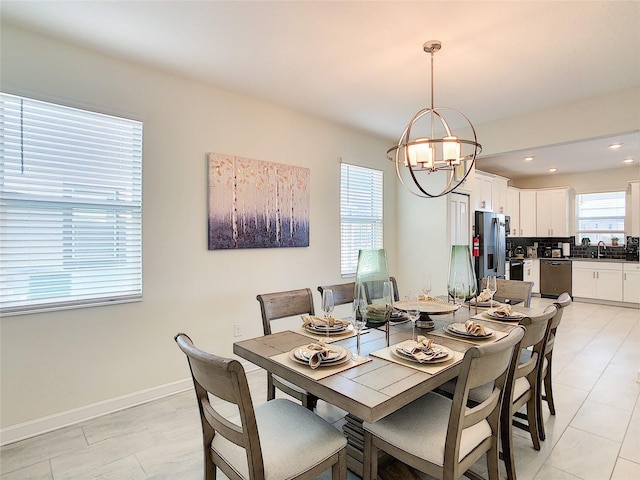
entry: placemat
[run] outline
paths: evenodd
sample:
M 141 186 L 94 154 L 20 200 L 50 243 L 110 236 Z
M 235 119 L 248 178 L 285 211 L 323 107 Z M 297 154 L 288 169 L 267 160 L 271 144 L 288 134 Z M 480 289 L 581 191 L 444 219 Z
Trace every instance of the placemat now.
M 381 349 L 370 354 L 372 356 L 409 367 L 431 375 L 433 375 L 454 365 L 461 361 L 464 357 L 464 353 L 451 350 L 453 358 L 449 361 L 433 364 L 422 364 L 403 359 L 396 356 L 391 352 L 398 344 L 394 345 Z
M 436 335 L 440 335 L 445 336 L 448 338 L 454 338 L 459 341 L 470 343 L 475 345 L 479 345 L 485 343 L 491 343 L 497 341 L 502 338 L 508 335 L 508 333 L 499 331 L 492 329 L 494 333 L 492 336 L 485 338 L 467 338 L 447 332 L 445 329 L 441 329 L 438 331 L 433 331 L 429 334 Z M 481 320 L 485 321 L 483 318 Z
M 349 361 L 338 365 L 325 367 L 318 367 L 317 369 L 313 369 L 306 365 L 296 362 L 289 357 L 289 352 L 286 352 L 270 357 L 271 359 L 314 380 L 320 380 L 335 374 L 352 368 L 372 361 L 372 358 L 363 357 L 359 359 L 353 358 Z
M 326 334 L 322 333 L 315 334 L 315 333 L 309 331 L 302 327 L 292 328 L 291 331 L 299 334 L 304 335 L 317 341 L 322 340 L 326 343 L 331 343 L 349 338 L 356 337 L 356 333 L 353 326 L 349 326 L 346 331 L 342 332 L 338 334 L 331 335 L 327 338 Z M 368 330 L 362 330 L 361 335 L 368 333 Z

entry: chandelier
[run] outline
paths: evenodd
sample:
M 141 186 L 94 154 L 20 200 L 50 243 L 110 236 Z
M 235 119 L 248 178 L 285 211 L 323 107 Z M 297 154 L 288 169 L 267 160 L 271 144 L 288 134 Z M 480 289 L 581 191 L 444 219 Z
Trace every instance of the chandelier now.
M 434 53 L 441 49 L 441 41 L 431 40 L 423 45 L 424 51 L 431 54 L 431 106 L 418 111 L 413 117 L 403 132 L 396 145 L 387 151 L 388 160 L 394 161 L 398 178 L 407 190 L 417 196 L 424 198 L 436 198 L 452 192 L 462 184 L 469 174 L 482 147 L 477 141 L 475 129 L 469 120 L 461 111 L 448 107 L 434 107 Z M 449 117 L 448 121 L 444 116 L 445 112 Z M 470 139 L 462 139 L 463 135 Z

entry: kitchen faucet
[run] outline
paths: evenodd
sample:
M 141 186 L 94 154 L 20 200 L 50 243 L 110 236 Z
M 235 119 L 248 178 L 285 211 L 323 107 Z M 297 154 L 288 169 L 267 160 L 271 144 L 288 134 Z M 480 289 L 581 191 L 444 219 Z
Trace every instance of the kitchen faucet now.
M 602 246 L 604 251 L 605 249 L 606 251 L 606 246 L 604 242 L 602 240 L 598 242 L 597 247 L 597 257 L 598 259 L 602 258 L 602 256 L 600 248 Z

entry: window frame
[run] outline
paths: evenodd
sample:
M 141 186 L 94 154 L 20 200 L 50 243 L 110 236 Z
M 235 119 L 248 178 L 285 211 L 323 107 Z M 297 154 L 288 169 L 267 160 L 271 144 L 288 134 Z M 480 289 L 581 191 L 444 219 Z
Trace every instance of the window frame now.
M 3 152 L 0 165 L 0 239 L 3 253 L 0 257 L 0 313 L 6 316 L 138 301 L 142 300 L 142 167 L 143 121 L 13 94 L 0 92 L 0 140 Z
M 589 238 L 591 244 L 597 244 L 600 240 L 604 241 L 607 246 L 612 246 L 612 237 L 619 237 L 618 246 L 624 245 L 625 241 L 627 224 L 626 219 L 627 212 L 626 207 L 626 191 L 622 190 L 612 190 L 614 191 L 596 192 L 587 192 L 575 195 L 575 239 L 577 246 L 582 243 L 583 238 Z M 580 202 L 582 197 L 590 196 L 594 197 L 614 194 L 618 196 L 614 201 L 621 204 L 609 207 L 617 209 L 622 208 L 622 215 L 585 216 L 581 214 Z M 606 228 L 590 228 L 581 229 L 580 226 L 581 221 L 621 223 L 622 229 Z M 604 198 L 599 200 L 603 202 L 607 200 Z
M 342 162 L 340 173 L 340 261 L 341 278 L 354 277 L 356 273 L 359 249 L 384 249 L 384 172 L 378 169 Z M 347 212 L 359 209 L 365 213 L 361 215 L 351 215 Z

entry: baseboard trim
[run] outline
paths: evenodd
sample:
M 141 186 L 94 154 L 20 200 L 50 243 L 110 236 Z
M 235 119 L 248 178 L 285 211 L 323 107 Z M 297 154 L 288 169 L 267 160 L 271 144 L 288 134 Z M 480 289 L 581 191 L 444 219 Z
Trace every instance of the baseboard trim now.
M 0 446 L 2 446 L 55 430 L 66 427 L 94 418 L 155 400 L 193 388 L 191 377 L 182 380 L 143 390 L 122 396 L 98 402 L 74 409 L 21 423 L 0 429 Z

